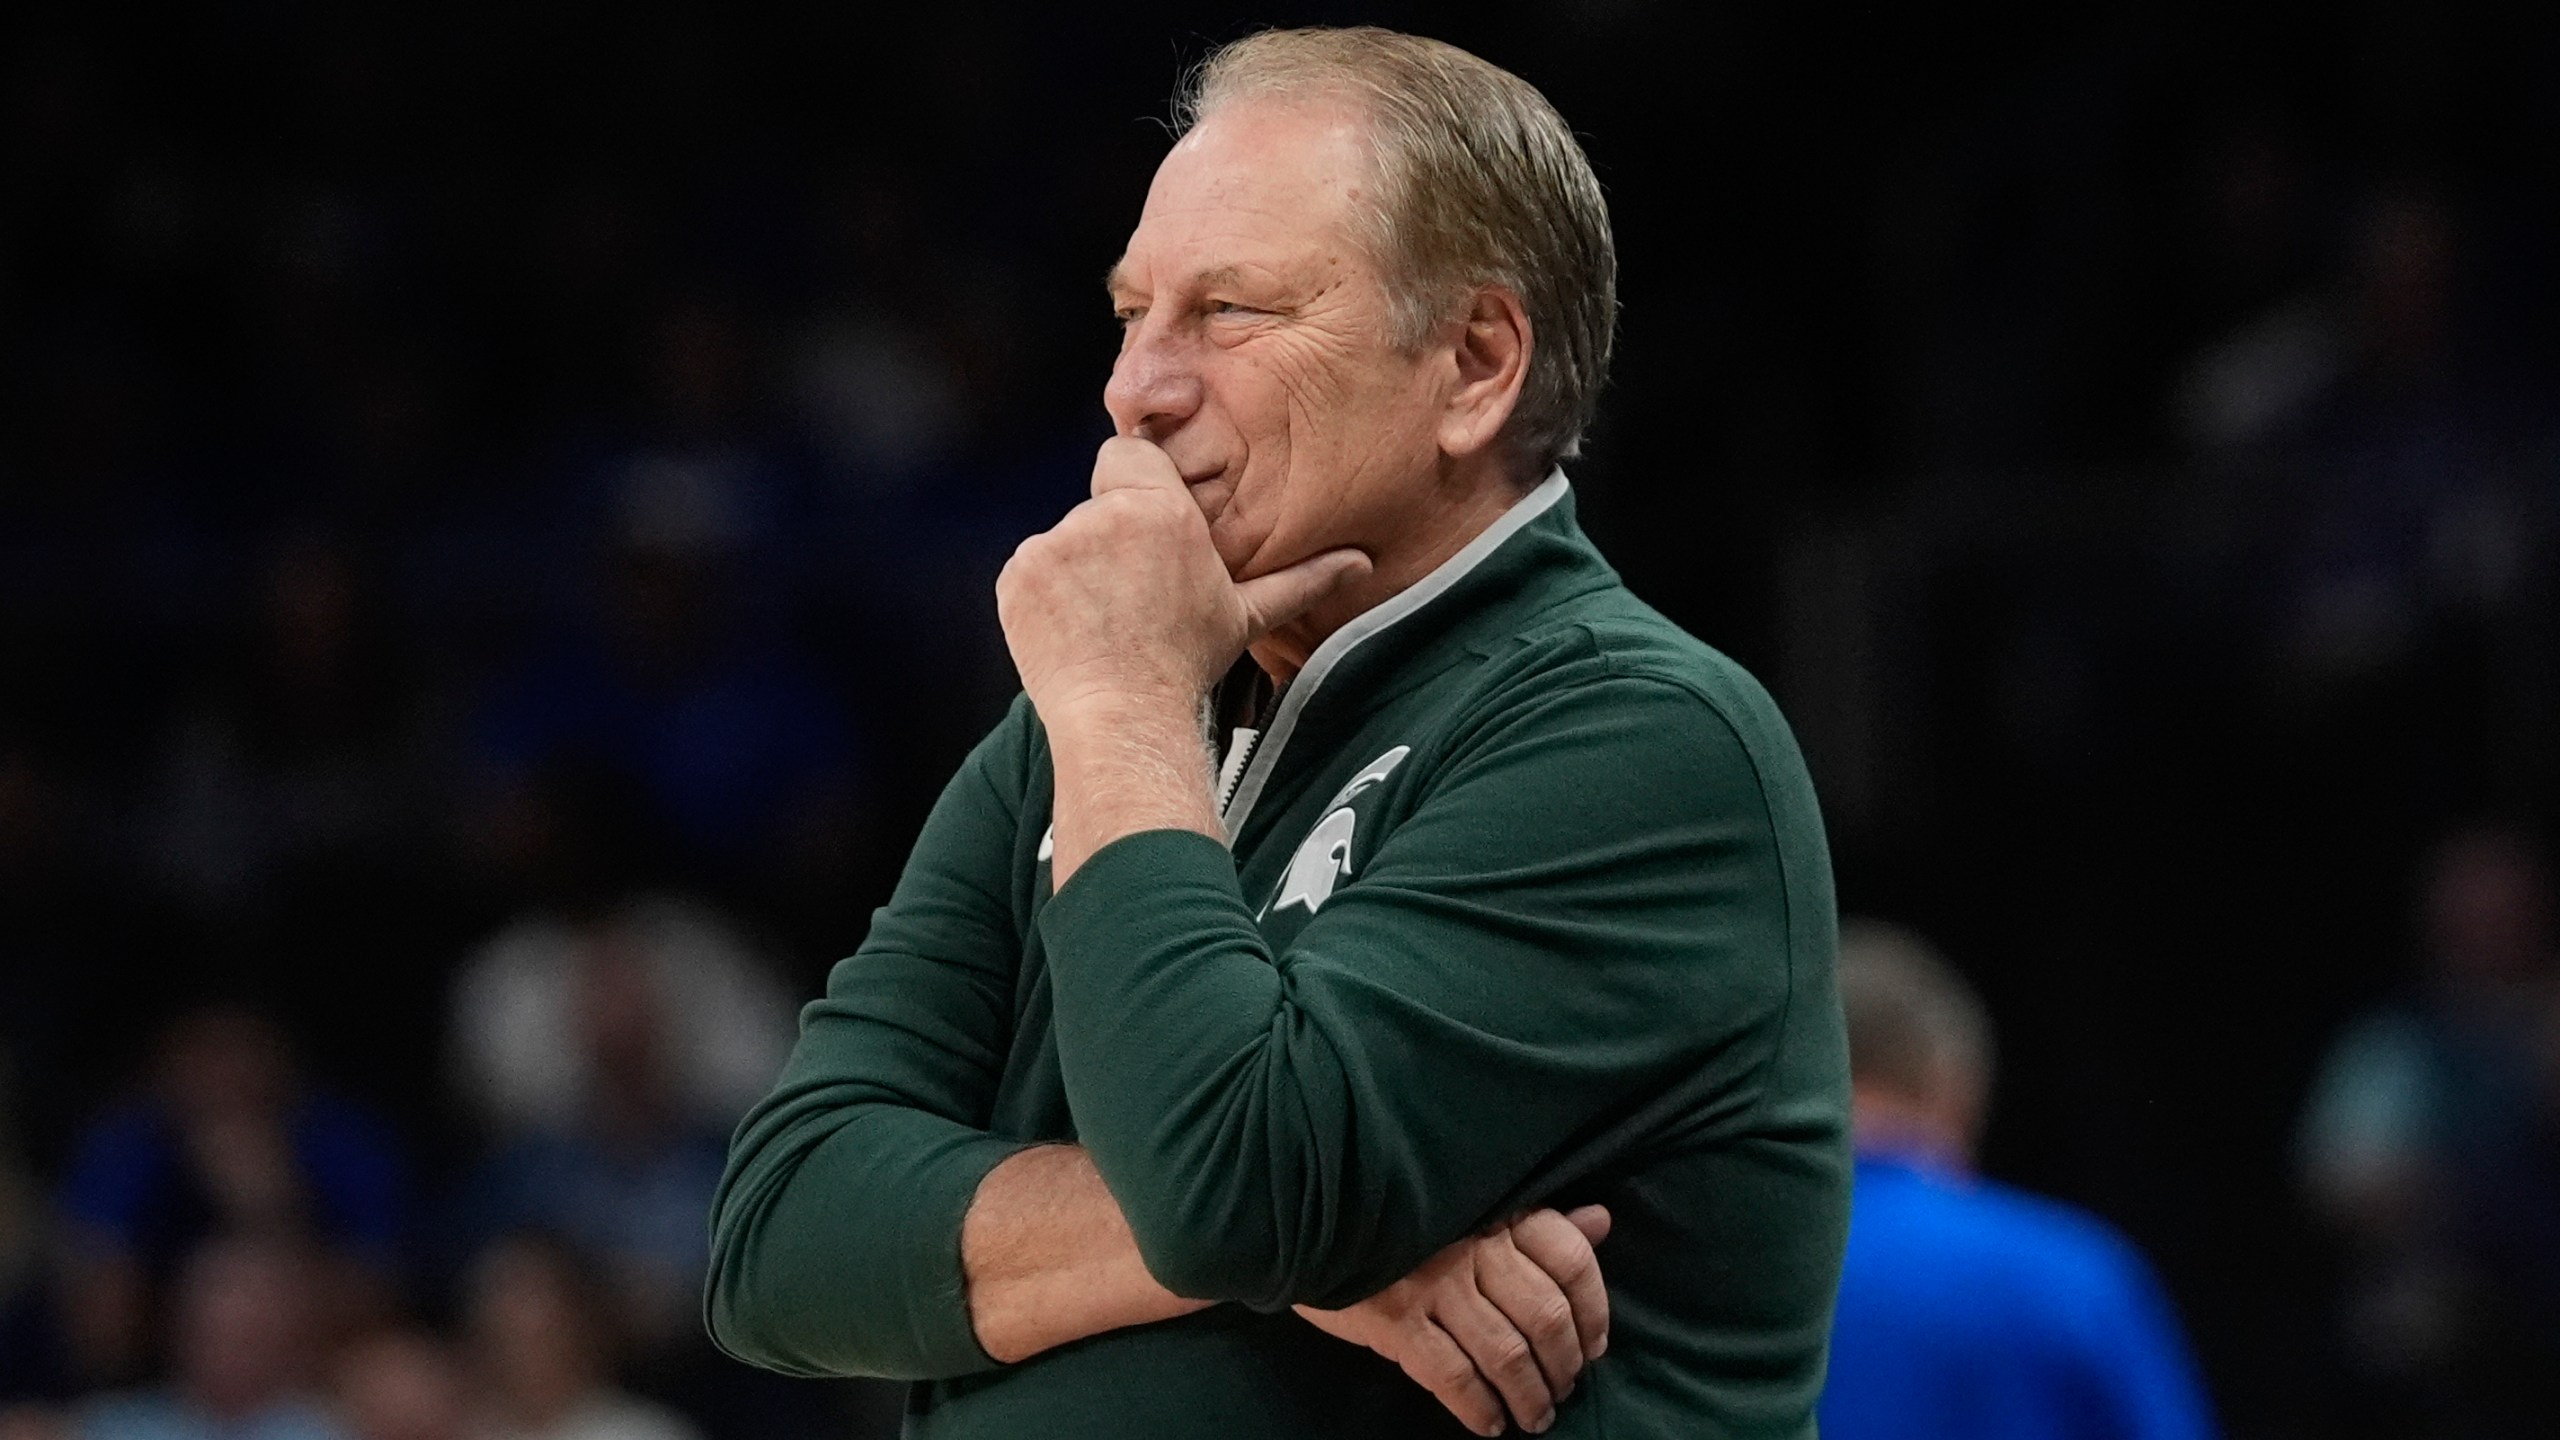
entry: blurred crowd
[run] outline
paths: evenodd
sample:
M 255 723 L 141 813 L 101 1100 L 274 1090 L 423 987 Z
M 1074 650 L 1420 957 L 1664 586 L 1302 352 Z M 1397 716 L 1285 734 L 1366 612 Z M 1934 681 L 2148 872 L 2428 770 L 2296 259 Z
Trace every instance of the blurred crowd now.
M 2373 1433 L 2517 1437 L 2548 1434 L 2560 1409 L 2560 1129 L 2560 899 L 2547 851 L 2510 826 L 2474 826 L 2448 837 L 2429 857 L 2422 880 L 2421 966 L 2399 992 L 2356 1019 L 2335 1039 L 2319 1071 L 2300 1131 L 2299 1164 L 2305 1196 L 2343 1245 L 2331 1342 L 2371 1414 Z
M 1081 495 L 1112 331 L 1096 286 L 1142 196 L 1174 67 L 1232 21 L 1143 3 L 1106 21 L 1023 5 L 777 17 L 680 3 L 606 12 L 470 4 L 419 15 L 285 2 L 129 32 L 86 10 L 0 20 L 0 1436 L 795 1436 L 878 1421 L 878 1392 L 768 1380 L 709 1354 L 691 1310 L 722 1136 L 780 1063 L 795 1005 L 856 942 L 932 795 L 1012 690 L 988 589 L 1004 556 Z M 1642 595 L 1772 680 L 1814 763 L 1850 903 L 1943 936 L 2003 1020 L 2005 1089 L 1984 1166 L 2100 1211 L 2151 1249 L 2235 1433 L 2505 1435 L 2560 1411 L 2541 1375 L 2560 1294 L 2548 828 L 2560 806 L 2560 193 L 2560 46 L 2544 28 L 2389 2 L 2306 38 L 2275 20 L 2090 17 L 1968 44 L 1930 17 L 1869 16 L 1854 32 L 1639 0 L 1580 6 L 1391 4 L 1270 19 L 1371 19 L 1446 35 L 1528 74 L 1585 134 L 1612 199 L 1628 278 L 1619 372 L 1577 480 L 1590 527 Z
M 2416 961 L 2388 993 L 2331 1038 L 2295 1124 L 2295 1200 L 2332 1247 L 2311 1342 L 2330 1395 L 2301 1406 L 2273 1431 L 2431 1440 L 2531 1440 L 2560 1421 L 2560 890 L 2543 840 L 2510 821 L 2477 821 L 2452 829 L 2427 852 L 2417 877 Z M 1853 1069 L 1857 1191 L 1823 1410 L 1823 1433 L 1837 1437 L 2200 1440 L 2220 1433 L 2177 1313 L 2140 1249 L 2101 1217 L 1983 1175 L 1978 1148 L 1996 1096 L 1995 1024 L 1979 993 L 1931 943 L 1904 927 L 1854 916 L 1842 922 L 1840 976 Z M 2261 1364 L 2282 1353 L 2262 1341 Z
M 752 1373 L 713 1356 L 698 1324 L 705 1218 L 732 1122 L 771 1081 L 790 1038 L 792 1005 L 767 962 L 712 912 L 672 897 L 641 897 L 529 917 L 503 928 L 464 961 L 448 1019 L 452 1094 L 467 1099 L 480 1144 L 443 1174 L 381 1109 L 315 1079 L 272 1014 L 236 1000 L 205 1003 L 167 1023 L 138 1082 L 79 1127 L 49 1196 L 11 1154 L 0 1184 L 11 1205 L 0 1219 L 0 1411 L 12 1437 L 167 1440 L 189 1437 L 552 1437 L 598 1440 L 846 1433 L 846 1397 Z M 623 1375 L 645 1377 L 649 1400 L 622 1390 Z
M 521 86 L 506 46 L 420 57 L 393 27 L 278 12 L 214 24 L 195 46 L 144 58 L 75 24 L 0 43 L 7 335 L 0 352 L 0 1348 L 0 1427 L 14 1440 L 456 1436 L 615 1440 L 841 1435 L 880 1420 L 878 1392 L 775 1380 L 715 1356 L 697 1320 L 707 1212 L 730 1126 L 775 1078 L 802 999 L 885 891 L 911 820 L 1012 688 L 984 596 L 1011 544 L 1073 500 L 1097 425 L 1014 380 L 1036 350 L 1007 305 L 1041 255 L 940 243 L 980 182 L 932 151 L 886 156 L 856 103 L 818 156 L 733 171 L 716 97 L 685 93 L 693 21 L 643 21 L 618 73 Z M 665 170 L 636 169 L 623 124 L 639 106 L 671 147 Z M 1090 296 L 1043 279 L 1041 315 Z M 712 143 L 689 157 L 675 132 L 696 119 Z

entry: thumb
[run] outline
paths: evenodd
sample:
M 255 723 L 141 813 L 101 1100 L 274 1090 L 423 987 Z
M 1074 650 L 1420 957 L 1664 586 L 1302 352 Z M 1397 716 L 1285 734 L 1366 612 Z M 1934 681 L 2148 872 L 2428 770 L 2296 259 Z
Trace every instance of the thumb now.
M 1114 490 L 1128 488 L 1156 488 L 1183 494 L 1185 488 L 1180 469 L 1166 452 L 1149 440 L 1136 436 L 1115 436 L 1102 442 L 1098 449 L 1090 486 L 1091 494 L 1097 497 Z
M 1289 622 L 1342 585 L 1369 573 L 1372 564 L 1364 552 L 1344 547 L 1319 554 L 1270 574 L 1236 584 L 1235 591 L 1244 611 L 1248 644 Z
M 1566 1213 L 1566 1218 L 1582 1232 L 1586 1240 L 1595 1247 L 1605 1241 L 1612 1227 L 1612 1220 L 1607 1208 L 1597 1205 L 1585 1205 Z

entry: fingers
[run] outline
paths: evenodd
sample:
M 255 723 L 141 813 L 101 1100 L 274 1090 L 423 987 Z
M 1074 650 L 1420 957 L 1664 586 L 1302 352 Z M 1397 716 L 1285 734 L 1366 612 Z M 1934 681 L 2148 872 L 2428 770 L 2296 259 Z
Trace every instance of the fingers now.
M 1289 622 L 1341 585 L 1369 573 L 1370 560 L 1363 552 L 1346 548 L 1325 552 L 1273 573 L 1237 583 L 1235 592 L 1244 609 L 1248 644 Z
M 1560 1285 L 1519 1250 L 1506 1230 L 1478 1243 L 1476 1266 L 1477 1287 L 1531 1347 L 1550 1393 L 1559 1403 L 1570 1394 L 1585 1362 L 1575 1314 Z
M 1405 1373 L 1436 1398 L 1469 1429 L 1483 1436 L 1498 1436 L 1504 1427 L 1503 1403 L 1459 1345 L 1435 1323 L 1422 1318 L 1399 1362 Z
M 1178 467 L 1166 452 L 1148 440 L 1132 436 L 1116 436 L 1103 442 L 1098 451 L 1089 493 L 1097 497 L 1114 490 L 1130 488 L 1157 488 L 1182 493 L 1186 490 Z
M 1244 642 L 1249 644 L 1296 617 L 1345 582 L 1367 573 L 1371 563 L 1364 553 L 1346 548 L 1322 553 L 1275 572 L 1235 585 L 1246 626 Z M 1092 476 L 1090 504 L 1118 491 L 1155 491 L 1188 498 L 1188 489 L 1176 464 L 1166 452 L 1152 442 L 1136 436 L 1114 436 L 1099 447 Z M 1181 511 L 1204 535 L 1206 523 L 1191 506 Z
M 1514 1224 L 1510 1232 L 1515 1247 L 1563 1290 L 1572 1312 L 1585 1360 L 1596 1359 L 1607 1350 L 1609 1305 L 1600 1265 L 1593 1251 L 1595 1229 L 1604 1238 L 1609 1227 L 1606 1211 L 1594 1206 L 1578 1209 L 1570 1219 L 1551 1210 L 1534 1211 Z
M 1612 1217 L 1605 1207 L 1596 1204 L 1582 1206 L 1566 1213 L 1564 1218 L 1573 1223 L 1591 1245 L 1596 1247 L 1607 1239 L 1612 1227 Z
M 1527 1431 L 1541 1432 L 1552 1422 L 1554 1400 L 1532 1345 L 1503 1313 L 1481 1294 L 1468 1290 L 1448 1299 L 1433 1311 L 1432 1317 L 1461 1347 L 1480 1375 L 1499 1393 L 1514 1419 Z

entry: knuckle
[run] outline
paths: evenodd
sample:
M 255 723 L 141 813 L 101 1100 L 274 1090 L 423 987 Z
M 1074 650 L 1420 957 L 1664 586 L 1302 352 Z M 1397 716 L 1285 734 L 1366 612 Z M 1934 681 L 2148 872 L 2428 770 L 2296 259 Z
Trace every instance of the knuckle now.
M 1550 1242 L 1555 1238 L 1554 1225 L 1563 1223 L 1561 1217 L 1551 1210 L 1538 1210 L 1530 1213 L 1513 1222 L 1506 1232 L 1525 1249 L 1532 1245 Z
M 1518 1236 L 1516 1246 L 1517 1252 L 1540 1269 L 1552 1275 L 1558 1274 L 1569 1261 L 1570 1251 L 1549 1242 L 1548 1237 Z
M 1547 1211 L 1538 1227 L 1531 1233 L 1542 1246 L 1559 1252 L 1590 1253 L 1594 1243 L 1581 1228 L 1561 1215 Z
M 1136 489 L 1125 488 L 1109 491 L 1089 502 L 1098 514 L 1116 525 L 1146 525 L 1156 518 L 1156 507 L 1148 498 L 1149 492 Z
M 1542 1333 L 1569 1335 L 1573 1328 L 1573 1313 L 1570 1302 L 1559 1293 L 1535 1303 L 1528 1320 L 1531 1326 Z
M 1489 1342 L 1486 1361 L 1493 1370 L 1507 1377 L 1516 1377 L 1531 1367 L 1534 1359 L 1533 1351 L 1528 1341 L 1516 1332 L 1508 1332 Z
M 1474 1369 L 1462 1357 L 1446 1353 L 1419 1358 L 1408 1366 L 1408 1373 L 1419 1383 L 1436 1394 L 1459 1390 L 1474 1376 Z
M 1556 1274 L 1587 1268 L 1596 1262 L 1595 1253 L 1578 1231 L 1563 1235 L 1544 1235 L 1531 1238 L 1522 1248 L 1540 1267 Z

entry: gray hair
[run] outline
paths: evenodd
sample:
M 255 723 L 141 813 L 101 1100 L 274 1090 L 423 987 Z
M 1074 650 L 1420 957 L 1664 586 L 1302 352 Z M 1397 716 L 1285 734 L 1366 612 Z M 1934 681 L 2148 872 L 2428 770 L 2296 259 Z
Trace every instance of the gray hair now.
M 1841 921 L 1838 979 L 1847 1024 L 1853 1084 L 1925 1102 L 1943 1097 L 1952 1085 L 1977 1098 L 1989 1088 L 1995 1059 L 1989 1015 L 1976 992 L 1929 942 L 1904 926 L 1850 917 Z
M 1354 222 L 1386 276 L 1400 345 L 1417 346 L 1465 306 L 1479 286 L 1499 285 L 1517 296 L 1529 321 L 1532 342 L 1527 374 L 1504 438 L 1535 480 L 1556 462 L 1577 456 L 1606 377 L 1616 314 L 1616 260 L 1605 200 L 1586 156 L 1563 118 L 1536 89 L 1518 77 L 1444 42 L 1371 27 L 1268 30 L 1225 45 L 1187 75 L 1174 111 L 1182 132 L 1229 102 L 1259 96 L 1343 95 L 1364 106 L 1375 139 L 1385 193 Z

